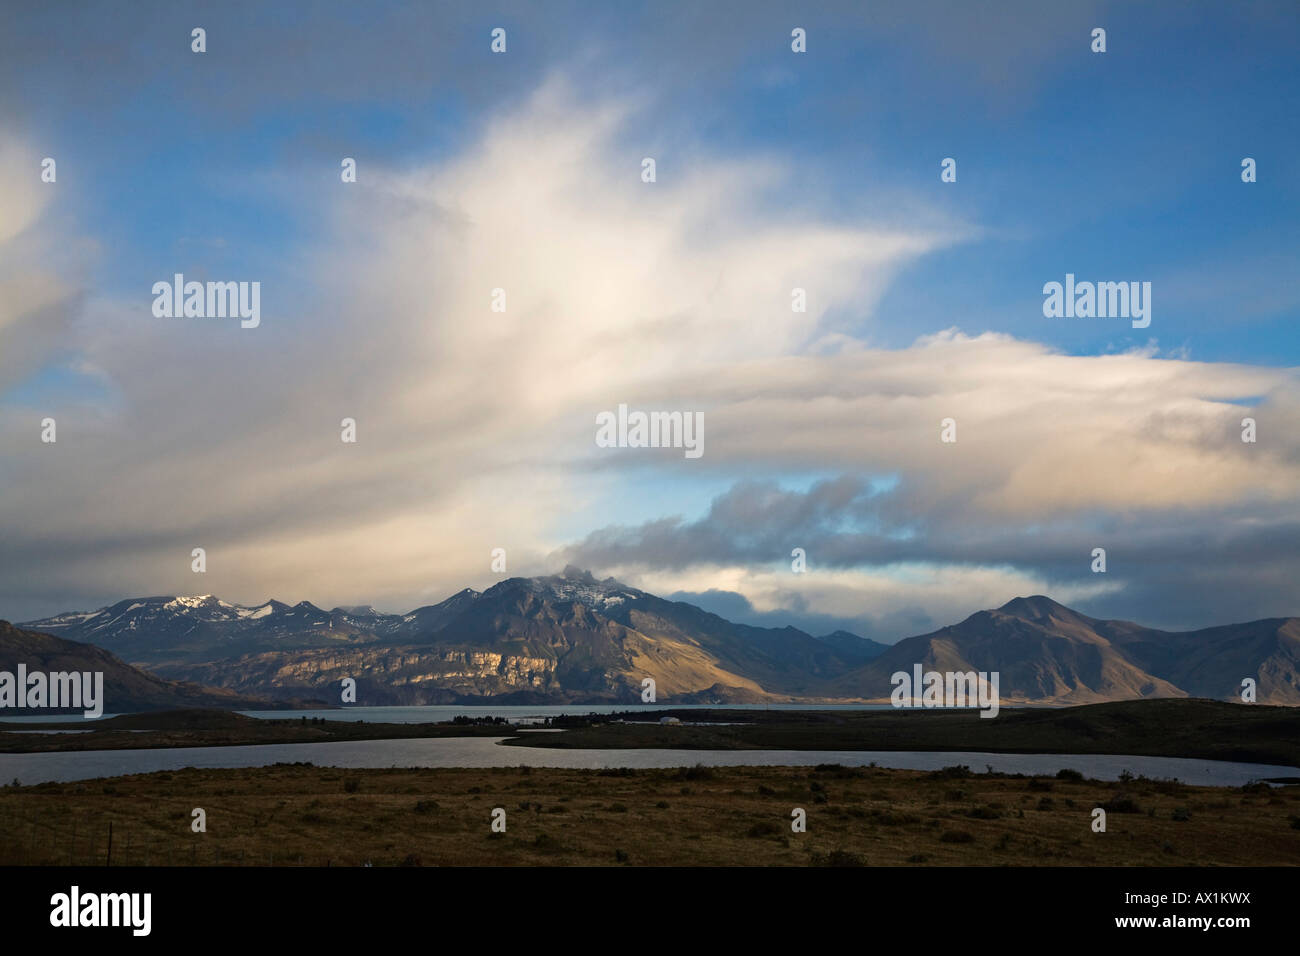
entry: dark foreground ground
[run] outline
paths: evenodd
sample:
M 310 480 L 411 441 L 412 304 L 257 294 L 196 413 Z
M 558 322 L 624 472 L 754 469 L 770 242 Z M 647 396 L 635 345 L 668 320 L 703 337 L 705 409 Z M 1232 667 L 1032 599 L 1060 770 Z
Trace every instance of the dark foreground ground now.
M 1141 779 L 1122 782 L 974 774 L 959 767 L 931 773 L 870 768 L 702 768 L 630 771 L 405 769 L 347 771 L 303 765 L 281 765 L 259 769 L 187 770 L 73 783 L 0 788 L 0 865 L 226 866 L 613 865 L 971 865 L 1268 866 L 1300 864 L 1300 787 L 1201 788 Z M 807 833 L 791 832 L 791 810 L 806 810 Z M 1091 830 L 1095 807 L 1107 808 L 1105 834 Z M 194 808 L 205 810 L 207 833 L 191 832 Z M 491 832 L 493 809 L 505 809 L 506 833 Z

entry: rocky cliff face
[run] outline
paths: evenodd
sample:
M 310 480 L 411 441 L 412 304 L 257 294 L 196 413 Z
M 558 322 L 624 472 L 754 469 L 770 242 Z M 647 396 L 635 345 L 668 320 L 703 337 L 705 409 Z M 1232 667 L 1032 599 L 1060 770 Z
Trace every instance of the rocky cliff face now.
M 164 676 L 180 676 L 232 690 L 259 687 L 279 697 L 318 697 L 337 704 L 344 678 L 357 680 L 357 703 L 376 705 L 411 705 L 462 702 L 506 695 L 532 694 L 541 697 L 565 696 L 556 679 L 554 659 L 484 650 L 441 648 L 406 647 L 402 648 L 363 648 L 267 652 L 200 664 L 174 664 L 158 666 L 157 671 Z

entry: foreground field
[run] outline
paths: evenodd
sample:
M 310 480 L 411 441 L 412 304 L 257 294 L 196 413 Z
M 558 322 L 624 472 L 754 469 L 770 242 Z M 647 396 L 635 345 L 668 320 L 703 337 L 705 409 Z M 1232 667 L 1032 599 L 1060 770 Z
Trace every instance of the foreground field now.
M 870 768 L 734 768 L 630 771 L 405 769 L 347 771 L 299 764 L 250 769 L 178 771 L 83 782 L 0 788 L 0 865 L 483 865 L 1300 865 L 1300 788 L 1201 788 L 1140 779 L 1116 783 L 976 774 L 956 768 L 931 773 Z M 1091 831 L 1093 808 L 1107 807 L 1107 833 Z M 807 833 L 791 832 L 791 810 L 807 811 Z M 506 833 L 490 832 L 495 807 L 506 810 Z M 205 810 L 207 833 L 190 831 L 195 807 Z

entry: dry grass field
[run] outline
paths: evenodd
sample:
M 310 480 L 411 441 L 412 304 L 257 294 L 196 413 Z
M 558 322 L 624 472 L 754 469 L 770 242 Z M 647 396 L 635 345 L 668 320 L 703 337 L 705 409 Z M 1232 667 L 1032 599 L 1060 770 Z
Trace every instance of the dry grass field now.
M 297 764 L 255 769 L 187 770 L 72 783 L 0 788 L 0 865 L 299 866 L 738 865 L 1019 865 L 1300 865 L 1300 787 L 1207 788 L 1141 779 L 1111 783 L 1075 779 L 837 767 L 588 771 L 545 769 L 432 769 L 342 770 Z M 1092 809 L 1108 807 L 1106 833 L 1092 832 Z M 791 832 L 791 810 L 807 811 L 807 832 Z M 207 833 L 191 832 L 191 811 L 205 809 Z M 492 811 L 506 810 L 506 833 L 491 833 Z

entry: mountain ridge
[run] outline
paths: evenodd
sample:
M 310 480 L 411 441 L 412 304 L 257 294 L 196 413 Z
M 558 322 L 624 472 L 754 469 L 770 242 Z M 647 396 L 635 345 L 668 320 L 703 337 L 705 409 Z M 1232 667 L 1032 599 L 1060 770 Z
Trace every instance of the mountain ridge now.
M 709 702 L 776 700 L 889 700 L 892 674 L 921 666 L 942 671 L 998 671 L 1002 698 L 1009 702 L 1087 703 L 1108 700 L 1190 696 L 1236 699 L 1244 677 L 1256 680 L 1260 702 L 1300 704 L 1300 618 L 1276 618 L 1177 633 L 1089 617 L 1043 595 L 1016 596 L 998 608 L 977 611 L 958 623 L 886 646 L 842 630 L 818 637 L 793 627 L 773 628 L 734 623 L 687 602 L 672 601 L 570 565 L 559 575 L 505 578 L 481 592 L 466 587 L 442 601 L 401 614 L 384 614 L 367 605 L 325 610 L 304 600 L 292 606 L 272 599 L 258 606 L 233 605 L 209 595 L 127 599 L 93 612 L 72 612 L 20 625 L 111 648 L 155 673 L 243 692 L 287 696 L 321 696 L 345 676 L 358 680 L 358 701 L 404 703 L 640 701 L 645 679 L 653 679 L 658 699 Z

